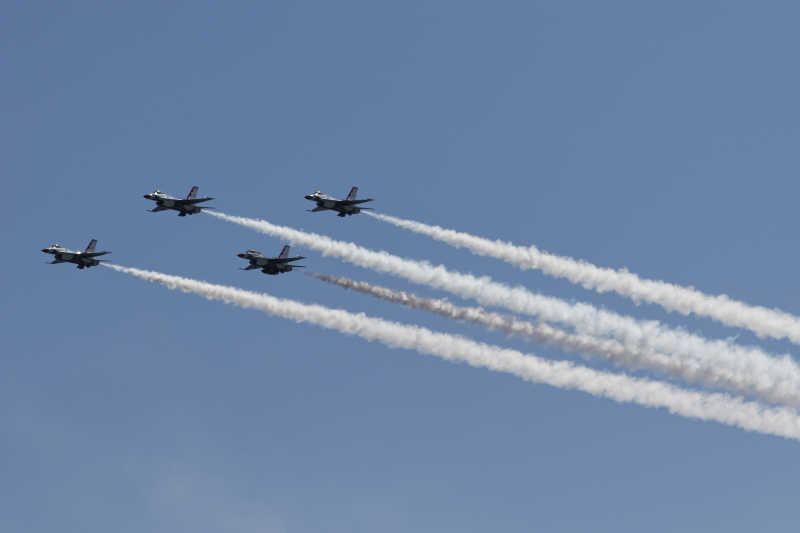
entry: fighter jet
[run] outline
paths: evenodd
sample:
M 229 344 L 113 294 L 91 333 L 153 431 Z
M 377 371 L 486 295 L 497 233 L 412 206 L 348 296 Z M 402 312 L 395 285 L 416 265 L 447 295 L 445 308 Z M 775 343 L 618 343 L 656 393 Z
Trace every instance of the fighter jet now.
M 317 207 L 308 211 L 312 212 L 316 212 L 324 210 L 332 210 L 337 211 L 339 217 L 343 217 L 359 213 L 364 209 L 370 209 L 372 208 L 356 207 L 360 204 L 374 200 L 370 198 L 366 199 L 356 200 L 356 196 L 358 191 L 358 187 L 352 187 L 346 199 L 342 200 L 328 196 L 320 191 L 316 191 L 312 194 L 305 196 L 305 199 L 316 202 Z
M 99 265 L 103 260 L 96 259 L 96 257 L 112 253 L 108 251 L 95 252 L 95 248 L 97 240 L 92 238 L 86 248 L 83 252 L 72 251 L 65 248 L 58 244 L 54 244 L 49 247 L 41 250 L 42 252 L 55 255 L 54 260 L 48 264 L 65 263 L 71 263 L 76 264 L 78 269 L 83 269 Z
M 288 257 L 290 246 L 285 244 L 278 257 L 274 258 L 265 257 L 261 252 L 254 250 L 248 250 L 243 253 L 237 254 L 240 258 L 249 260 L 250 264 L 240 270 L 246 270 L 261 269 L 264 274 L 275 275 L 289 272 L 295 268 L 303 268 L 303 265 L 291 265 L 290 262 L 306 258 L 302 256 L 292 257 Z
M 178 199 L 157 190 L 151 193 L 144 195 L 144 199 L 153 200 L 157 205 L 149 212 L 156 212 L 170 209 L 179 211 L 178 216 L 184 216 L 199 213 L 204 209 L 210 209 L 210 206 L 199 206 L 198 203 L 213 200 L 211 197 L 197 198 L 197 193 L 199 189 L 197 186 L 193 186 L 185 199 Z

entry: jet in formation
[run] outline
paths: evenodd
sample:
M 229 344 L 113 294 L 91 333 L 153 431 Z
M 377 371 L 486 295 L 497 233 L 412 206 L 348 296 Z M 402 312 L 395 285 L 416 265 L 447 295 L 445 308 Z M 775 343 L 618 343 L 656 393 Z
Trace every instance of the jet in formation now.
M 339 217 L 343 217 L 360 213 L 363 210 L 372 208 L 358 207 L 358 204 L 373 201 L 371 198 L 358 200 L 356 198 L 358 187 L 352 187 L 350 192 L 344 200 L 337 199 L 326 195 L 320 191 L 316 191 L 312 194 L 306 195 L 305 199 L 316 202 L 317 206 L 309 211 L 314 212 L 329 210 L 337 211 Z
M 215 199 L 210 197 L 198 198 L 197 193 L 199 189 L 197 186 L 193 186 L 187 196 L 183 199 L 175 198 L 158 190 L 148 194 L 144 195 L 145 199 L 156 201 L 156 206 L 149 212 L 157 212 L 167 210 L 175 210 L 179 212 L 178 216 L 184 216 L 199 213 L 204 209 L 210 209 L 210 206 L 200 206 L 196 204 Z
M 246 252 L 238 254 L 238 257 L 248 260 L 250 264 L 241 270 L 248 270 L 261 269 L 264 274 L 275 275 L 292 271 L 295 268 L 303 268 L 303 265 L 293 265 L 288 263 L 306 258 L 302 256 L 292 257 L 288 257 L 290 246 L 285 244 L 278 257 L 272 258 L 264 256 L 261 252 L 254 250 L 247 250 Z
M 76 264 L 78 269 L 83 269 L 99 265 L 102 260 L 96 259 L 96 257 L 112 253 L 108 251 L 95 252 L 95 248 L 97 243 L 97 239 L 91 239 L 85 250 L 81 252 L 69 250 L 58 244 L 54 244 L 42 250 L 42 252 L 54 255 L 54 260 L 49 264 L 66 263 Z

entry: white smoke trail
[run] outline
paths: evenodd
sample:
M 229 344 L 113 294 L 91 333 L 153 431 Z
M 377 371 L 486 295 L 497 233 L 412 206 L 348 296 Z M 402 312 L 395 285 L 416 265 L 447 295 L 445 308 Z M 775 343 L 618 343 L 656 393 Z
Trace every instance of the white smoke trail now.
M 768 401 L 800 407 L 800 390 L 777 391 L 772 387 L 760 388 L 761 383 L 748 376 L 742 376 L 723 367 L 700 365 L 696 362 L 669 356 L 643 347 L 627 347 L 614 339 L 605 339 L 583 334 L 572 334 L 544 323 L 534 323 L 518 319 L 513 316 L 490 312 L 481 308 L 459 306 L 443 299 L 424 298 L 408 292 L 398 291 L 364 282 L 308 271 L 307 275 L 338 286 L 409 307 L 435 313 L 448 318 L 475 323 L 511 335 L 518 335 L 536 342 L 556 344 L 566 349 L 584 354 L 598 354 L 618 365 L 634 369 L 643 368 L 657 370 L 688 381 L 723 388 L 745 394 L 754 394 Z
M 742 347 L 727 341 L 712 341 L 684 331 L 669 329 L 657 321 L 639 321 L 581 303 L 571 304 L 559 299 L 534 293 L 523 287 L 510 287 L 485 277 L 478 278 L 474 276 L 450 271 L 443 266 L 397 257 L 384 251 L 376 252 L 348 242 L 337 241 L 328 237 L 273 224 L 266 221 L 235 216 L 209 211 L 209 215 L 316 250 L 327 256 L 336 257 L 359 266 L 402 277 L 410 281 L 450 292 L 461 297 L 473 299 L 484 305 L 501 306 L 515 312 L 537 316 L 546 321 L 572 325 L 580 333 L 593 336 L 613 335 L 629 351 L 650 350 L 682 359 L 686 365 L 697 367 L 698 372 L 724 369 L 743 383 L 752 383 L 755 390 L 770 391 L 773 397 L 790 397 L 800 389 L 800 368 L 790 356 L 774 357 L 755 347 Z
M 519 352 L 472 341 L 464 337 L 434 332 L 423 327 L 406 325 L 317 305 L 310 305 L 235 288 L 149 271 L 109 264 L 103 264 L 109 268 L 186 292 L 248 308 L 257 309 L 269 314 L 316 325 L 384 344 L 394 348 L 406 348 L 452 361 L 462 361 L 474 366 L 512 374 L 531 382 L 548 384 L 559 388 L 580 390 L 596 396 L 652 407 L 663 407 L 673 413 L 689 418 L 714 421 L 752 431 L 800 440 L 800 417 L 789 408 L 770 408 L 723 394 L 687 391 L 665 383 L 597 371 L 567 362 L 553 362 Z
M 449 229 L 391 216 L 364 211 L 367 215 L 460 248 L 465 248 L 476 254 L 501 259 L 523 269 L 537 269 L 549 275 L 564 279 L 601 293 L 612 291 L 636 301 L 655 303 L 670 311 L 707 317 L 729 326 L 745 328 L 763 337 L 786 338 L 795 343 L 800 343 L 800 318 L 780 310 L 751 305 L 731 299 L 726 295 L 709 295 L 695 289 L 668 283 L 663 281 L 643 279 L 628 271 L 599 267 L 587 262 L 542 251 L 534 246 L 518 246 L 504 241 L 487 239 Z

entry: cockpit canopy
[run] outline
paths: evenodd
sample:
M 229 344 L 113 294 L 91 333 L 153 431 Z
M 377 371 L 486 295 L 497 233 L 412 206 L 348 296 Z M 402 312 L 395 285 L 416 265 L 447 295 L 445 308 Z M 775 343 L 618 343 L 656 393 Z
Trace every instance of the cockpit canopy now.
M 59 244 L 52 244 L 51 243 L 50 248 L 64 248 Z
M 255 255 L 255 254 L 259 254 L 261 253 L 255 250 L 250 249 L 245 252 L 246 254 L 250 254 Z

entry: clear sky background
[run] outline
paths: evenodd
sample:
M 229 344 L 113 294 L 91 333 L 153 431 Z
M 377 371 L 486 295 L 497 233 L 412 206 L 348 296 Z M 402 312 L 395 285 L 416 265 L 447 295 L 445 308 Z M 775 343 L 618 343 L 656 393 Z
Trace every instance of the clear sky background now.
M 250 247 L 275 254 L 284 242 L 208 217 L 144 212 L 153 205 L 141 197 L 155 188 L 181 196 L 195 183 L 223 212 L 257 217 L 528 287 L 541 293 L 581 301 L 783 353 L 797 351 L 788 343 L 760 341 L 746 332 L 604 295 L 443 245 L 363 216 L 340 219 L 329 213 L 310 214 L 303 196 L 317 188 L 340 197 L 357 184 L 382 212 L 525 244 L 798 314 L 798 161 L 800 10 L 795 2 L 160 2 L 6 2 L 0 20 L 0 174 L 4 186 L 0 380 L 0 530 L 37 532 L 586 531 L 788 531 L 796 527 L 800 443 L 543 386 L 175 292 L 108 270 L 46 265 L 40 249 L 53 242 L 80 249 L 94 236 L 114 261 L 432 327 L 558 359 L 573 356 L 354 294 L 295 273 L 275 277 L 237 270 L 243 262 L 234 255 Z M 311 268 L 435 296 L 439 293 L 296 248 Z

